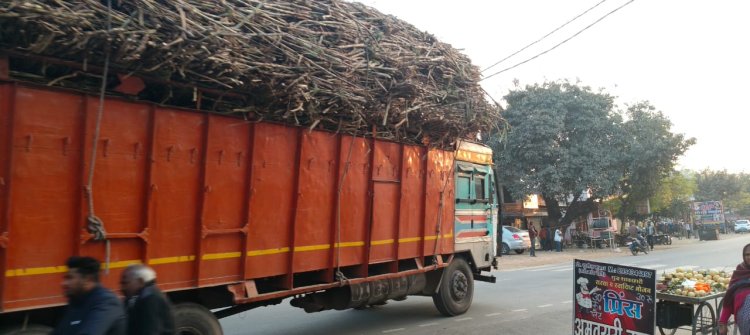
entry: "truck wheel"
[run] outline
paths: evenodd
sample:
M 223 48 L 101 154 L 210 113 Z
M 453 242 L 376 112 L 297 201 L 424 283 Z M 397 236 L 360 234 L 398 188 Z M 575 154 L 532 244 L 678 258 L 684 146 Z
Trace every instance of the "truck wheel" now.
M 201 305 L 193 303 L 183 303 L 175 305 L 174 312 L 176 334 L 183 335 L 224 335 L 220 323 L 213 313 Z
M 473 289 L 474 284 L 472 271 L 466 261 L 460 258 L 454 258 L 453 260 L 443 272 L 439 289 L 437 293 L 433 295 L 433 301 L 440 313 L 446 316 L 453 316 L 465 313 L 471 305 L 473 298 Z
M 29 325 L 24 329 L 20 326 L 9 328 L 4 328 L 0 330 L 0 335 L 46 335 L 51 333 L 53 329 L 47 326 L 35 325 L 31 324 L 33 325 Z

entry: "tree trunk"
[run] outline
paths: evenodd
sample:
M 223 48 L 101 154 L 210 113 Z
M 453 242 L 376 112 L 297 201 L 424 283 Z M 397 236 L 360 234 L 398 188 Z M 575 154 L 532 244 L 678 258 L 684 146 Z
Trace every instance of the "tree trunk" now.
M 555 197 L 542 194 L 547 207 L 549 224 L 552 227 L 564 227 L 568 225 L 578 218 L 589 214 L 598 209 L 597 198 L 590 198 L 584 201 L 579 200 L 579 197 L 574 197 L 573 201 L 568 206 L 563 217 L 562 211 Z
M 559 203 L 554 196 L 550 196 L 546 194 L 542 194 L 542 196 L 545 201 L 547 209 L 548 215 L 548 221 L 547 225 L 551 227 L 557 226 L 560 221 L 562 217 L 561 209 L 560 208 Z
M 597 198 L 592 197 L 585 200 L 581 201 L 577 198 L 569 205 L 567 210 L 565 216 L 561 219 L 560 224 L 566 226 L 568 225 L 576 219 L 587 215 L 599 209 L 598 207 Z

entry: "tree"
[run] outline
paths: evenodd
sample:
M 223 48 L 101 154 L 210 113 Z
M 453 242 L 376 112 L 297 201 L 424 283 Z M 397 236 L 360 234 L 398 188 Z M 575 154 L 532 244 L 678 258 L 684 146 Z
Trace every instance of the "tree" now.
M 686 138 L 681 134 L 671 133 L 671 121 L 647 101 L 642 101 L 628 107 L 624 114 L 627 121 L 623 123 L 625 147 L 622 154 L 625 159 L 623 176 L 620 193 L 621 205 L 619 209 L 618 216 L 622 218 L 633 218 L 639 216 L 636 210 L 636 205 L 650 199 L 660 190 L 664 190 L 664 181 L 668 182 L 678 158 L 691 146 L 695 143 L 695 138 Z
M 497 140 L 491 142 L 496 154 L 495 160 L 500 169 L 501 179 L 514 197 L 519 198 L 527 194 L 540 194 L 546 202 L 550 220 L 568 225 L 574 219 L 588 213 L 595 208 L 596 202 L 604 196 L 612 194 L 617 190 L 623 173 L 621 153 L 624 147 L 622 139 L 622 118 L 614 109 L 614 99 L 611 95 L 567 82 L 546 82 L 511 91 L 505 97 L 507 107 L 504 116 L 510 127 L 504 141 Z M 559 202 L 567 203 L 565 212 L 558 206 Z
M 726 210 L 735 214 L 742 216 L 750 216 L 750 175 L 742 173 L 738 174 L 729 173 L 725 170 L 720 171 L 704 170 L 696 174 L 697 191 L 695 195 L 696 201 L 709 201 L 718 200 L 723 202 Z
M 725 170 L 718 171 L 714 171 L 706 169 L 700 172 L 696 175 L 697 190 L 695 197 L 697 201 L 724 201 L 731 197 L 734 197 L 742 191 L 742 186 L 741 181 L 738 175 L 729 173 Z
M 635 201 L 648 199 L 658 190 L 661 182 L 672 171 L 678 157 L 695 141 L 671 132 L 671 122 L 647 102 L 639 102 L 623 112 L 615 110 L 614 97 L 602 91 L 594 92 L 588 87 L 566 82 L 546 82 L 510 91 L 505 97 L 507 108 L 503 115 L 511 127 L 505 138 L 490 140 L 495 152 L 495 160 L 500 170 L 501 180 L 515 198 L 528 194 L 540 194 L 546 201 L 549 217 L 553 222 L 565 225 L 597 208 L 602 199 L 616 197 L 618 203 L 610 203 L 622 213 L 633 212 Z M 565 209 L 560 208 L 559 203 L 566 205 Z
M 687 219 L 691 210 L 689 205 L 694 194 L 697 189 L 695 179 L 686 173 L 677 172 L 671 174 L 662 180 L 659 188 L 650 199 L 651 208 L 654 213 L 663 217 L 680 218 Z

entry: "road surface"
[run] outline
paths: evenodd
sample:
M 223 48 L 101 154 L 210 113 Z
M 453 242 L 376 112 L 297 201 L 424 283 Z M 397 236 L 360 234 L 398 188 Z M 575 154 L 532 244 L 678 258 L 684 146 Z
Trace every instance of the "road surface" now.
M 306 335 L 325 334 L 396 334 L 502 334 L 506 335 L 549 334 L 570 335 L 572 326 L 573 290 L 574 286 L 572 262 L 566 262 L 527 268 L 497 271 L 493 274 L 499 279 L 496 284 L 476 282 L 473 305 L 466 314 L 448 319 L 438 313 L 429 297 L 410 297 L 406 300 L 363 310 L 331 311 L 307 314 L 303 310 L 291 307 L 286 300 L 280 305 L 256 309 L 221 320 L 226 335 L 279 335 L 302 334 Z M 626 252 L 612 253 L 610 257 L 594 259 L 596 261 L 656 269 L 658 273 L 679 267 L 690 268 L 722 268 L 733 269 L 741 260 L 741 248 L 750 241 L 750 233 L 728 239 L 716 241 L 697 241 L 683 242 L 681 247 L 667 250 L 657 250 L 647 255 L 633 256 Z M 539 252 L 539 257 L 555 257 L 547 252 Z M 577 258 L 586 259 L 587 253 L 582 251 Z M 525 255 L 509 257 L 529 257 Z

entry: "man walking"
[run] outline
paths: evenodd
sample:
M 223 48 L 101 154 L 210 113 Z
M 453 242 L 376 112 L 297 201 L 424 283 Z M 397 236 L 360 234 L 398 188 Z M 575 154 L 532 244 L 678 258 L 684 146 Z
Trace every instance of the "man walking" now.
M 684 228 L 685 230 L 687 235 L 687 239 L 691 239 L 692 227 L 690 223 L 689 222 L 685 222 L 687 223 L 684 223 Z
M 650 251 L 654 249 L 654 244 L 655 228 L 653 222 L 649 222 L 649 223 L 646 229 L 647 237 L 647 241 L 650 247 Z
M 64 277 L 62 284 L 63 291 L 69 302 L 67 309 L 61 321 L 51 335 L 75 335 L 79 334 L 96 335 L 125 335 L 125 314 L 121 303 L 114 293 L 100 285 L 99 280 L 100 264 L 96 259 L 89 257 L 74 257 L 69 258 L 66 263 L 68 270 Z
M 547 244 L 548 236 L 547 231 L 545 227 L 541 227 L 538 236 L 540 240 L 540 244 L 541 250 L 546 251 L 548 251 L 547 246 L 546 248 Z
M 160 291 L 156 285 L 156 274 L 154 270 L 147 266 L 139 264 L 129 266 L 122 274 L 121 281 L 121 288 L 125 296 L 125 304 L 128 318 L 127 325 L 128 334 L 133 335 L 172 335 L 175 331 L 173 314 L 171 305 L 166 296 Z
M 631 222 L 628 228 L 628 233 L 631 238 L 636 238 L 638 231 L 638 229 L 635 222 Z
M 562 234 L 559 228 L 556 228 L 554 234 L 554 241 L 557 253 L 562 251 Z
M 536 257 L 535 252 L 535 241 L 538 234 L 533 224 L 529 224 L 529 230 L 528 230 L 531 243 L 530 250 L 530 256 L 532 257 Z

